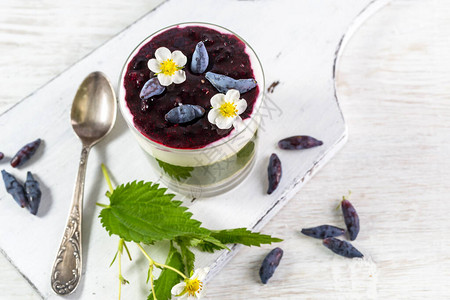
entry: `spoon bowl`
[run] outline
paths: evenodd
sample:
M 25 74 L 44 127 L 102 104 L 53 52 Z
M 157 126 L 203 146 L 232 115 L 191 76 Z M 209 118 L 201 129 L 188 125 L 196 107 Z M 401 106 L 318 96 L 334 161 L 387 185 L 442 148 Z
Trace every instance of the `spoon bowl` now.
M 53 267 L 51 277 L 51 284 L 53 291 L 59 295 L 64 295 L 72 293 L 78 287 L 82 272 L 82 218 L 84 187 L 88 155 L 91 148 L 94 145 L 110 132 L 115 122 L 116 114 L 116 100 L 114 91 L 110 83 L 103 73 L 99 72 L 95 72 L 88 75 L 79 88 L 74 99 L 71 111 L 71 121 L 73 129 L 82 142 L 82 149 L 70 212 L 59 249 Z
M 71 122 L 74 131 L 84 144 L 92 146 L 105 136 L 110 132 L 115 122 L 116 114 L 116 104 L 114 90 L 106 77 L 100 72 L 93 72 L 87 76 L 81 84 L 76 94 L 72 105 L 71 114 Z

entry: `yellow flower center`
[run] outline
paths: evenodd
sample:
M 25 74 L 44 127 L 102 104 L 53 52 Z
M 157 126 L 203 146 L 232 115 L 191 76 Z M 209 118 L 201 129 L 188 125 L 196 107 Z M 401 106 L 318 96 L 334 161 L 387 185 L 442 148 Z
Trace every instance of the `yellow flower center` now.
M 172 59 L 167 59 L 167 60 L 160 63 L 161 72 L 162 74 L 171 76 L 174 75 L 175 72 L 180 69 L 175 63 Z
M 237 113 L 236 104 L 229 102 L 225 102 L 220 106 L 219 110 L 222 116 L 227 117 L 233 117 L 237 115 Z
M 189 296 L 195 296 L 196 293 L 201 291 L 202 289 L 203 283 L 197 278 L 193 279 L 188 279 L 186 282 L 186 287 L 185 289 Z

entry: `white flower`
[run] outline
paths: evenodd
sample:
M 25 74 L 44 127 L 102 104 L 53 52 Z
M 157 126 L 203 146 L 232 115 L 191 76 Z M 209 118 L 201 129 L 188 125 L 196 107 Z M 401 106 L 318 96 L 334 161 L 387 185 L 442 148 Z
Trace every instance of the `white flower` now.
M 155 58 L 150 59 L 148 62 L 148 66 L 151 71 L 157 74 L 158 79 L 161 85 L 168 86 L 173 83 L 179 84 L 185 81 L 186 77 L 185 73 L 182 69 L 187 62 L 187 58 L 182 52 L 178 50 L 171 52 L 168 48 L 164 47 L 159 47 L 155 52 Z
M 184 299 L 191 300 L 200 299 L 204 292 L 203 281 L 206 277 L 207 273 L 209 272 L 209 268 L 201 268 L 196 270 L 190 278 L 186 278 L 184 281 L 176 285 L 172 288 L 171 293 L 179 299 Z
M 236 129 L 236 125 L 243 121 L 239 115 L 245 111 L 247 107 L 247 103 L 245 99 L 239 99 L 240 95 L 239 90 L 231 89 L 227 91 L 226 95 L 219 93 L 214 95 L 211 99 L 211 104 L 212 108 L 208 114 L 208 119 L 210 123 L 215 124 L 218 128 L 223 129 L 228 129 L 233 125 Z

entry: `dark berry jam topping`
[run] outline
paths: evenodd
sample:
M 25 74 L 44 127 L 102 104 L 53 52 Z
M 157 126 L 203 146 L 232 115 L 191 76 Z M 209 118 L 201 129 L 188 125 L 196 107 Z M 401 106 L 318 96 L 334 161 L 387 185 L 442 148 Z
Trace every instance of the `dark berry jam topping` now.
M 143 135 L 156 142 L 172 148 L 194 149 L 203 147 L 230 134 L 233 128 L 223 130 L 210 123 L 207 118 L 208 113 L 211 108 L 210 98 L 218 92 L 205 77 L 205 73 L 209 71 L 238 79 L 254 78 L 253 72 L 248 54 L 245 52 L 246 44 L 232 34 L 225 34 L 209 28 L 198 26 L 189 26 L 183 28 L 175 27 L 157 35 L 141 48 L 128 64 L 124 78 L 125 100 L 133 118 L 134 125 Z M 188 59 L 184 69 L 187 80 L 180 84 L 172 84 L 161 94 L 142 101 L 139 96 L 142 88 L 149 79 L 156 75 L 149 70 L 147 64 L 148 60 L 154 57 L 154 53 L 160 47 L 166 47 L 171 51 L 180 50 Z M 166 120 L 165 115 L 180 104 L 189 104 L 198 105 L 204 108 L 206 112 L 202 117 L 187 123 L 174 124 Z M 193 74 L 190 69 L 192 56 L 198 41 L 204 41 L 209 57 L 209 64 L 205 72 L 201 74 Z M 249 118 L 259 93 L 259 86 L 241 95 L 248 103 L 246 111 L 240 115 L 242 119 Z

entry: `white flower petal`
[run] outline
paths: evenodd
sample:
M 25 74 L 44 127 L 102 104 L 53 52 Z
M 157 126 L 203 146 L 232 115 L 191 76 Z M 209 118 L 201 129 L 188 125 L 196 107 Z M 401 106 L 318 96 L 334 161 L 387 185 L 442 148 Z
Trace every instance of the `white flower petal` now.
M 181 282 L 172 287 L 171 292 L 172 295 L 177 296 L 183 292 L 186 286 L 186 284 L 183 280 L 183 282 Z
M 245 125 L 241 117 L 239 116 L 237 116 L 234 121 L 233 124 L 233 126 L 237 132 L 238 132 L 242 131 L 245 127 Z
M 210 101 L 212 107 L 216 109 L 218 109 L 221 105 L 221 104 L 225 102 L 225 95 L 220 93 L 218 93 L 213 96 Z
M 157 77 L 159 81 L 162 86 L 170 86 L 168 85 L 172 84 L 173 80 L 172 76 L 168 75 L 166 75 L 161 73 L 157 75 Z
M 172 51 L 171 57 L 174 62 L 178 67 L 182 67 L 186 64 L 187 60 L 187 58 L 181 51 L 177 50 L 173 52 Z
M 225 96 L 225 100 L 228 102 L 235 102 L 239 100 L 240 95 L 239 91 L 234 89 L 229 89 L 231 90 L 228 90 Z
M 185 299 L 190 300 L 195 300 L 199 298 L 196 296 L 187 296 L 187 298 Z
M 247 107 L 247 103 L 245 99 L 242 99 L 240 100 L 236 102 L 235 101 L 237 112 L 238 115 L 242 114 L 246 109 Z
M 197 278 L 198 280 L 203 281 L 206 277 L 210 269 L 211 268 L 206 267 L 205 268 L 201 268 L 197 269 L 194 273 L 193 278 Z M 198 276 L 195 276 L 196 275 Z
M 179 84 L 185 81 L 186 80 L 186 76 L 184 71 L 183 70 L 179 70 L 175 72 L 176 73 L 172 76 L 173 78 L 173 83 L 178 84 Z
M 208 121 L 213 124 L 215 124 L 217 116 L 218 117 L 220 113 L 221 112 L 217 109 L 211 109 L 208 114 Z
M 148 61 L 148 67 L 152 72 L 157 73 L 161 72 L 161 67 L 160 69 L 161 64 L 154 58 L 153 58 Z
M 164 47 L 159 47 L 155 52 L 155 56 L 158 61 L 160 63 L 165 61 L 169 59 L 171 59 L 172 56 L 170 51 L 168 48 Z
M 232 125 L 235 119 L 234 117 L 226 117 L 220 116 L 216 118 L 216 126 L 221 129 L 229 129 Z

